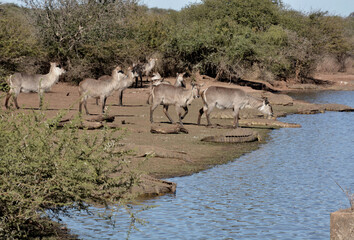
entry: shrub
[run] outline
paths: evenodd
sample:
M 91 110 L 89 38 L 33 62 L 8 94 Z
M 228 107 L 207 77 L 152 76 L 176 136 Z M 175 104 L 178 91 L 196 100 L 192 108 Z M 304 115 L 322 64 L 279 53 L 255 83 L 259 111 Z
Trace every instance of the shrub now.
M 129 23 L 129 18 L 134 15 L 137 10 L 136 4 L 134 0 L 105 1 L 90 1 L 76 0 L 72 1 L 66 0 L 52 0 L 48 1 L 40 0 L 23 0 L 29 8 L 38 30 L 38 37 L 48 53 L 50 59 L 59 59 L 65 64 L 68 71 L 78 73 L 83 69 L 86 75 L 77 76 L 67 75 L 66 80 L 71 81 L 78 81 L 84 77 L 97 77 L 106 73 L 111 73 L 112 67 L 118 64 L 123 65 L 130 62 L 130 57 L 127 59 L 130 53 L 131 46 L 130 41 L 134 39 L 133 30 Z
M 86 210 L 89 204 L 94 202 L 106 206 L 110 203 L 122 204 L 124 196 L 135 183 L 137 179 L 133 173 L 125 171 L 125 162 L 124 157 L 127 153 L 118 149 L 119 138 L 114 137 L 115 132 L 105 129 L 96 133 L 78 130 L 75 124 L 80 121 L 79 117 L 74 123 L 58 130 L 57 125 L 61 118 L 61 114 L 52 119 L 45 119 L 45 114 L 34 112 L 30 114 L 7 112 L 1 112 L 0 125 L 0 144 L 3 148 L 0 152 L 0 239 L 25 239 L 44 235 L 48 233 L 53 234 L 52 228 L 53 224 L 48 217 L 56 217 L 60 213 L 66 212 L 70 209 L 79 210 Z
M 162 56 L 160 63 L 164 75 L 171 75 L 178 71 L 199 70 L 203 73 L 223 79 L 242 77 L 245 72 L 251 72 L 255 66 L 276 79 L 296 78 L 300 82 L 311 76 L 321 55 L 333 56 L 340 65 L 340 71 L 345 71 L 347 61 L 353 51 L 353 17 L 342 18 L 337 16 L 330 16 L 325 12 L 314 12 L 307 14 L 284 8 L 281 0 L 204 0 L 197 4 L 192 4 L 180 11 L 152 9 L 139 5 L 137 0 L 97 1 L 73 0 L 22 0 L 30 8 L 20 8 L 20 14 L 8 15 L 1 27 L 10 33 L 0 36 L 5 40 L 13 39 L 19 36 L 20 48 L 15 49 L 0 65 L 0 73 L 8 74 L 9 70 L 22 71 L 16 61 L 26 62 L 25 66 L 29 66 L 29 61 L 25 59 L 31 56 L 48 56 L 49 60 L 61 60 L 68 71 L 64 80 L 78 82 L 87 77 L 97 78 L 102 75 L 111 73 L 111 69 L 118 64 L 125 67 L 154 55 Z M 37 54 L 37 45 L 44 46 L 45 54 Z M 10 19 L 14 19 L 11 29 L 6 27 Z M 22 32 L 16 32 L 17 25 L 26 30 Z M 5 41 L 8 46 L 16 46 L 10 41 Z M 5 47 L 3 52 L 8 53 L 8 47 Z M 10 34 L 11 38 L 2 37 Z M 301 48 L 298 53 L 295 48 Z M 30 69 L 35 68 L 33 63 Z
M 29 18 L 27 9 L 18 7 L 13 4 L 0 4 L 0 81 L 0 91 L 4 89 L 6 77 L 13 73 L 16 70 L 23 70 L 33 65 L 34 58 L 40 61 L 45 54 L 36 36 L 36 27 L 31 23 L 31 19 Z

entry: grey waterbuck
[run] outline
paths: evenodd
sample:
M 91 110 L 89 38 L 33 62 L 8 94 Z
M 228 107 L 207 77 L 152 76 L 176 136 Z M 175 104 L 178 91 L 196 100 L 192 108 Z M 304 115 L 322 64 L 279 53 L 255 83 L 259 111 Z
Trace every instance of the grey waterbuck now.
M 163 84 L 173 85 L 168 81 L 164 81 L 164 80 L 159 73 L 154 73 L 152 78 L 150 79 L 154 82 L 150 84 L 150 92 L 147 100 L 147 104 L 150 104 L 150 100 L 152 96 L 152 89 L 158 85 Z M 186 85 L 183 77 L 185 73 L 185 72 L 183 73 L 177 73 L 177 77 L 175 82 L 173 86 L 177 87 L 181 87 L 186 88 Z
M 123 106 L 122 100 L 123 98 L 123 91 L 127 88 L 128 88 L 133 84 L 134 80 L 134 78 L 138 76 L 137 73 L 132 71 L 132 67 L 129 67 L 128 70 L 128 75 L 121 79 L 117 85 L 116 84 L 115 90 L 117 90 L 119 95 L 119 100 L 118 104 L 119 106 Z M 112 76 L 105 75 L 98 78 L 99 81 L 108 79 Z M 96 98 L 96 105 L 98 105 L 98 99 L 100 98 Z
M 120 80 L 119 81 L 115 88 L 118 92 L 119 98 L 119 105 L 122 106 L 123 104 L 122 100 L 123 98 L 123 91 L 131 86 L 134 82 L 135 77 L 139 76 L 138 75 L 133 69 L 132 67 L 129 67 L 126 76 Z
M 107 97 L 111 95 L 117 87 L 119 83 L 119 81 L 126 77 L 118 65 L 112 72 L 112 76 L 106 76 L 103 79 L 99 80 L 87 78 L 80 82 L 79 87 L 80 102 L 79 107 L 79 112 L 82 113 L 82 104 L 84 104 L 86 114 L 89 114 L 87 107 L 87 99 L 91 97 L 92 98 L 100 98 L 101 103 L 102 107 L 102 112 L 104 114 L 106 101 Z
M 5 103 L 5 107 L 8 108 L 8 102 L 11 96 L 12 96 L 16 107 L 18 110 L 19 106 L 17 101 L 17 97 L 20 92 L 38 92 L 40 100 L 39 105 L 41 109 L 43 102 L 43 93 L 49 91 L 52 86 L 59 81 L 59 76 L 66 72 L 58 63 L 52 62 L 50 64 L 50 69 L 48 74 L 33 74 L 19 73 L 15 73 L 9 77 L 8 82 L 10 89 L 6 96 Z
M 140 78 L 141 88 L 143 84 L 142 76 L 145 75 L 147 78 L 147 82 L 150 73 L 155 66 L 158 59 L 156 58 L 149 58 L 148 63 L 142 64 L 143 63 L 135 64 L 133 66 L 133 71 L 136 72 L 137 72 L 138 76 L 136 78 L 136 82 L 135 86 L 137 89 L 138 85 L 138 77 L 139 77 Z
M 153 123 L 153 113 L 159 104 L 163 105 L 163 109 L 165 114 L 172 124 L 174 123 L 168 113 L 168 108 L 170 105 L 174 105 L 179 118 L 179 123 L 183 126 L 182 120 L 188 112 L 188 105 L 190 105 L 195 98 L 199 97 L 200 85 L 196 85 L 192 84 L 192 89 L 186 89 L 165 84 L 161 84 L 153 88 L 152 93 L 152 104 L 150 108 L 150 122 Z M 185 112 L 182 117 L 182 107 Z
M 169 81 L 165 81 L 165 79 L 161 77 L 161 76 L 158 72 L 154 72 L 156 73 L 153 73 L 153 77 L 151 78 L 152 82 L 152 86 L 156 86 L 160 84 L 165 84 L 172 85 Z M 184 77 L 185 72 L 183 73 L 177 73 L 176 80 L 173 86 L 186 88 L 186 85 L 183 77 Z
M 246 94 L 243 90 L 239 89 L 228 88 L 222 87 L 212 86 L 203 91 L 201 95 L 204 105 L 199 111 L 198 121 L 198 125 L 200 125 L 201 117 L 205 111 L 208 125 L 211 125 L 210 118 L 210 114 L 213 110 L 216 107 L 220 109 L 233 109 L 234 122 L 233 124 L 234 128 L 238 128 L 238 122 L 239 110 L 245 108 L 256 108 L 264 114 L 268 115 L 269 117 L 273 116 L 272 108 L 267 100 L 259 99 Z

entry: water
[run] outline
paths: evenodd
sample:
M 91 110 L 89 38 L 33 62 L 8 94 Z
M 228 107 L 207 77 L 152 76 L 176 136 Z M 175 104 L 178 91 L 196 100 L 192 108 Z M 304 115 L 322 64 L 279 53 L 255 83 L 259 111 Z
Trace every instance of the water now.
M 292 115 L 278 120 L 302 124 L 302 128 L 294 129 L 279 129 L 271 132 L 269 142 L 261 146 L 258 150 L 245 155 L 231 163 L 222 165 L 190 176 L 168 179 L 178 184 L 176 195 L 167 195 L 147 201 L 147 205 L 158 205 L 157 207 L 142 212 L 138 215 L 149 222 L 146 226 L 138 226 L 140 231 L 133 230 L 129 239 L 329 239 L 330 212 L 350 207 L 345 195 L 332 179 L 334 179 L 344 188 L 354 190 L 354 113 L 328 112 L 324 114 L 310 115 Z M 103 220 L 95 220 L 92 216 L 78 215 L 73 218 L 64 218 L 70 229 L 82 239 L 124 239 L 127 235 L 126 231 L 118 231 L 128 227 L 128 218 L 124 216 L 117 219 L 117 228 L 112 228 Z M 354 107 L 354 92 L 320 92 L 296 97 L 319 103 L 339 103 Z

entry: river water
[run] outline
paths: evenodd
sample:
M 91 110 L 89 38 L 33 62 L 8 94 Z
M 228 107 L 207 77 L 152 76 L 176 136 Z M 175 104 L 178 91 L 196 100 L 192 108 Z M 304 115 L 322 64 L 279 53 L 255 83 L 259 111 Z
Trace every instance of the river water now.
M 278 119 L 281 121 L 302 124 L 302 128 L 272 130 L 269 141 L 257 150 L 247 154 L 231 162 L 190 176 L 167 179 L 178 184 L 176 195 L 167 195 L 146 201 L 146 205 L 156 205 L 155 207 L 139 213 L 139 217 L 147 221 L 147 225 L 137 225 L 140 231 L 132 230 L 129 239 L 293 239 L 329 239 L 330 213 L 350 206 L 345 195 L 335 182 L 336 181 L 345 189 L 354 191 L 354 112 L 327 112 L 323 114 L 309 115 L 292 115 Z M 106 220 L 100 220 L 82 213 L 71 218 L 63 217 L 63 222 L 82 239 L 123 239 L 127 237 L 128 218 L 124 215 L 117 217 L 116 228 L 111 227 Z M 296 98 L 317 103 L 338 103 L 354 107 L 354 92 L 322 92 L 292 96 Z M 141 206 L 134 206 L 135 211 Z

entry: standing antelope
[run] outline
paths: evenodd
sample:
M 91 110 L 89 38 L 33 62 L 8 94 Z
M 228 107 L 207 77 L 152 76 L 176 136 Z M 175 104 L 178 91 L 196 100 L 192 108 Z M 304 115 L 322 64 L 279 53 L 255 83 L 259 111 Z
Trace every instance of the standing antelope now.
M 119 105 L 122 106 L 123 106 L 122 100 L 123 98 L 123 91 L 133 85 L 135 77 L 139 76 L 138 75 L 137 72 L 134 71 L 132 67 L 130 67 L 129 66 L 128 71 L 127 75 L 124 78 L 119 81 L 115 88 L 116 91 L 117 89 L 119 96 Z
M 186 86 L 183 76 L 184 78 L 185 72 L 181 73 L 177 73 L 177 76 L 174 86 L 179 87 L 187 88 L 186 87 Z
M 147 82 L 148 80 L 148 78 L 151 71 L 155 66 L 158 59 L 154 58 L 149 58 L 148 63 L 142 64 L 134 64 L 133 67 L 133 71 L 137 72 L 138 76 L 140 77 L 141 87 L 143 86 L 143 82 L 142 77 L 144 74 L 147 78 Z M 136 82 L 135 86 L 137 89 L 138 85 L 138 77 L 136 77 Z
M 153 88 L 152 93 L 152 104 L 150 108 L 150 122 L 153 123 L 153 113 L 159 104 L 163 105 L 163 109 L 165 114 L 172 124 L 174 123 L 169 114 L 168 113 L 168 109 L 169 105 L 174 105 L 179 118 L 179 123 L 183 126 L 182 119 L 187 115 L 188 111 L 188 105 L 190 105 L 195 98 L 199 97 L 200 85 L 195 85 L 193 84 L 191 89 L 186 89 L 166 84 L 161 84 Z M 183 108 L 185 112 L 182 117 L 181 109 Z
M 270 117 L 273 115 L 272 109 L 267 100 L 259 99 L 246 94 L 243 90 L 239 89 L 227 88 L 223 87 L 211 86 L 201 93 L 204 106 L 199 110 L 198 125 L 200 125 L 201 117 L 205 111 L 208 125 L 211 125 L 210 118 L 210 114 L 215 107 L 222 109 L 229 109 L 233 108 L 233 112 L 234 120 L 233 127 L 236 128 L 238 127 L 238 122 L 239 110 L 245 108 L 255 108 L 262 112 Z
M 90 115 L 87 108 L 87 100 L 89 97 L 96 98 L 100 98 L 102 106 L 102 112 L 104 114 L 106 101 L 107 97 L 111 95 L 117 87 L 119 83 L 125 76 L 120 67 L 118 65 L 112 72 L 112 76 L 103 76 L 101 80 L 99 80 L 88 78 L 84 79 L 79 85 L 79 93 L 80 97 L 79 112 L 82 113 L 82 104 L 84 103 L 86 114 Z
M 39 107 L 41 108 L 43 104 L 43 93 L 49 91 L 52 86 L 59 81 L 59 76 L 67 72 L 57 63 L 51 62 L 50 64 L 51 66 L 48 74 L 43 75 L 41 74 L 37 74 L 15 73 L 9 77 L 8 81 L 9 87 L 10 85 L 10 90 L 7 94 L 5 100 L 5 107 L 8 108 L 8 102 L 10 97 L 12 96 L 16 107 L 19 110 L 19 106 L 17 101 L 17 97 L 20 92 L 38 92 L 39 96 Z
M 154 73 L 152 78 L 150 79 L 154 82 L 150 84 L 150 92 L 147 100 L 147 104 L 150 104 L 150 100 L 152 96 L 152 92 L 153 88 L 161 84 L 173 85 L 168 81 L 164 81 L 164 80 L 159 73 Z M 175 82 L 173 86 L 177 87 L 181 87 L 186 88 L 186 85 L 183 77 L 185 73 L 185 72 L 183 73 L 177 73 L 177 77 Z

